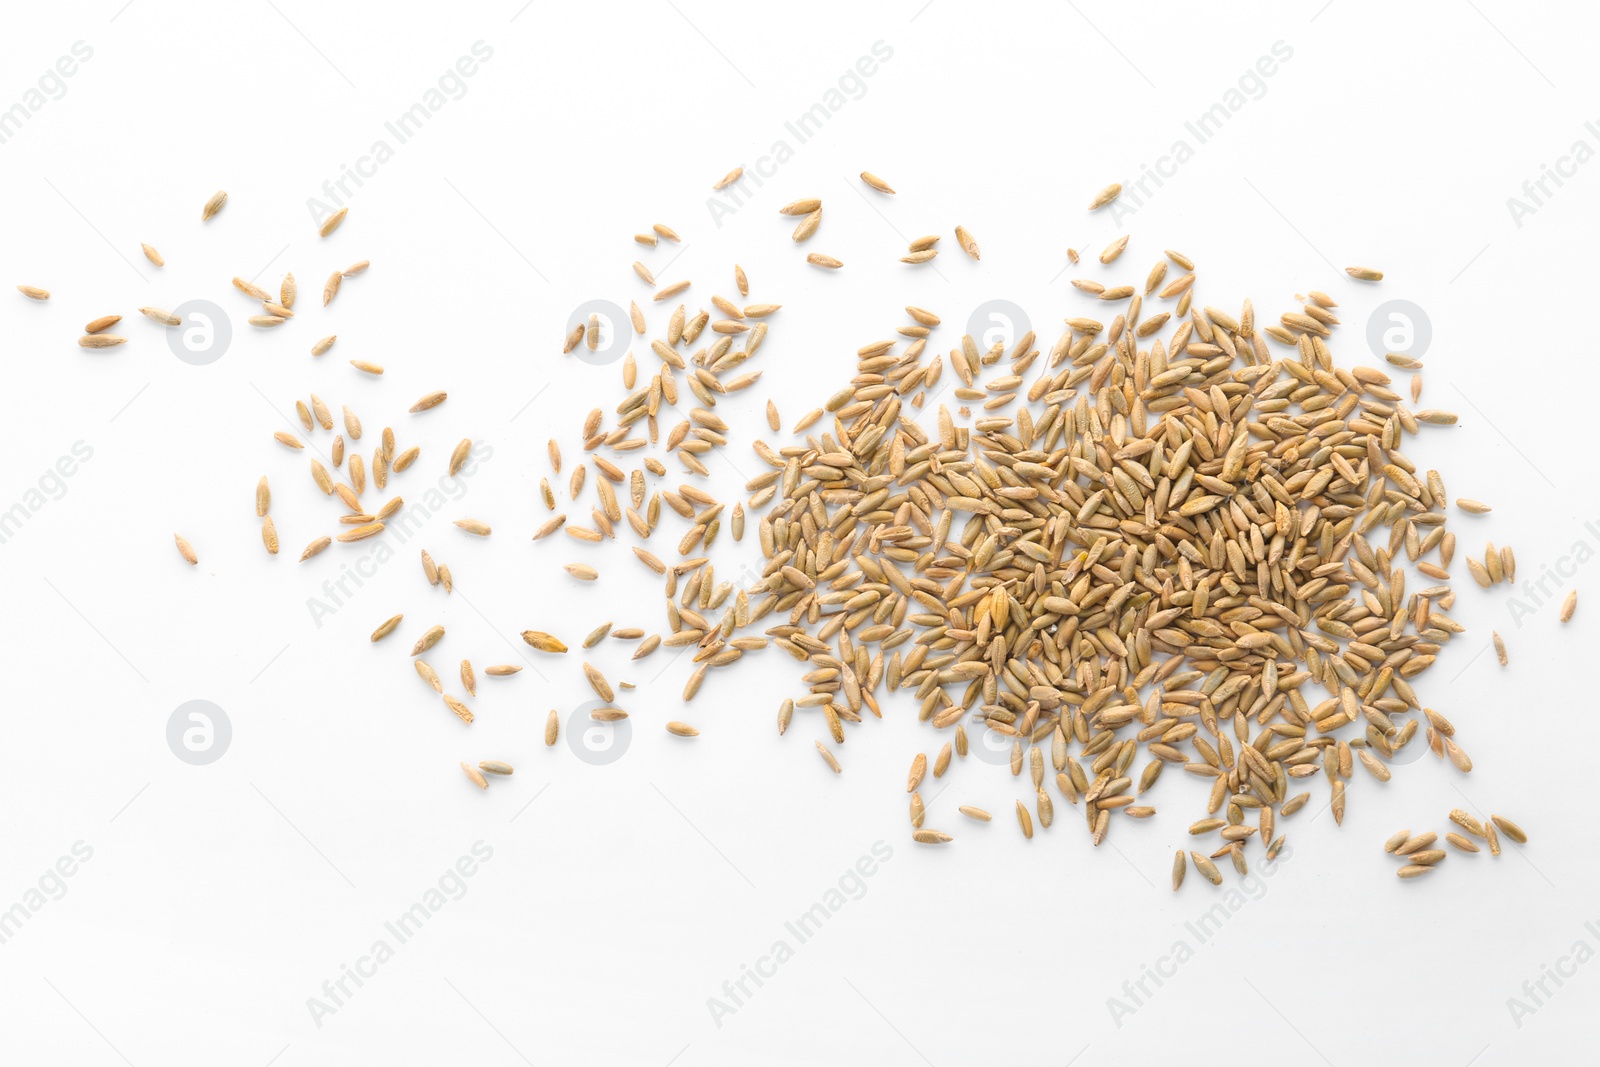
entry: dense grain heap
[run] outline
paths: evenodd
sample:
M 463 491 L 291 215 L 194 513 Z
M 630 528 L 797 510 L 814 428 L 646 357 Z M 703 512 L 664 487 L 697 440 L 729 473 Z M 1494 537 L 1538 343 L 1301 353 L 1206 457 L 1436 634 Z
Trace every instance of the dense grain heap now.
M 1046 748 L 1057 793 L 1079 807 L 1096 844 L 1123 818 L 1154 814 L 1136 801 L 1169 763 L 1212 783 L 1207 815 L 1190 832 L 1221 839 L 1212 857 L 1190 854 L 1208 879 L 1223 854 L 1241 871 L 1253 837 L 1272 855 L 1282 844 L 1275 822 L 1308 802 L 1295 780 L 1325 775 L 1338 821 L 1355 762 L 1386 781 L 1388 757 L 1415 737 L 1422 708 L 1410 683 L 1461 627 L 1444 613 L 1454 599 L 1446 584 L 1408 593 L 1400 553 L 1445 577 L 1455 541 L 1444 529 L 1445 490 L 1436 471 L 1420 476 L 1401 444 L 1424 423 L 1453 423 L 1448 413 L 1410 412 L 1380 370 L 1337 368 L 1328 346 L 1336 302 L 1320 292 L 1264 329 L 1246 300 L 1240 312 L 1192 308 L 1193 264 L 1169 252 L 1183 274 L 1165 286 L 1166 260 L 1150 272 L 1143 291 L 1075 282 L 1119 311 L 1110 323 L 1074 317 L 1043 359 L 1032 334 L 984 353 L 969 335 L 948 355 L 961 399 L 983 403 L 969 428 L 940 406 L 936 437 L 910 419 L 944 372 L 942 357 L 924 358 L 937 315 L 914 307 L 901 335 L 860 348 L 855 376 L 825 404 L 832 425 L 794 445 L 753 447 L 772 470 L 747 484 L 752 509 L 772 505 L 759 524 L 765 576 L 712 621 L 696 610 L 721 606 L 728 594 L 703 556 L 668 565 L 636 549 L 668 582 L 669 643 L 698 645 L 689 699 L 708 671 L 766 643 L 737 632 L 774 615 L 765 637 L 806 664 L 809 692 L 780 711 L 781 730 L 797 708 L 819 708 L 836 744 L 883 690 L 914 693 L 922 720 L 952 735 L 934 762 L 935 776 L 966 751 L 968 724 L 1009 740 L 1013 775 L 1030 768 L 1039 823 L 1050 827 L 1055 809 L 1043 778 Z M 732 351 L 739 318 L 716 323 L 716 343 L 688 354 L 709 313 L 678 308 L 663 340 L 650 342 L 662 368 L 618 407 L 619 427 L 607 434 L 595 412 L 585 428 L 586 448 L 644 447 L 627 429 L 675 402 L 677 370 L 702 402 L 667 438 L 689 470 L 705 473 L 695 453 L 726 443 L 712 407 L 729 388 L 719 376 L 756 353 L 760 336 Z M 722 505 L 687 489 L 664 496 L 693 526 L 677 549 L 685 558 L 715 537 Z M 1471 765 L 1446 719 L 1428 711 L 1427 743 L 1465 772 Z M 941 842 L 916 791 L 928 762 L 918 754 L 908 783 L 918 841 Z M 646 517 L 627 510 L 636 532 L 648 537 L 660 513 L 655 499 Z M 1177 308 L 1144 318 L 1141 303 L 1152 294 Z M 1031 837 L 1033 814 L 1019 802 L 1018 821 Z M 1123 237 L 1100 258 L 1109 264 L 1124 250 Z M 1274 359 L 1267 336 L 1290 350 Z
M 777 454 L 757 449 L 774 467 L 783 500 L 761 523 L 769 602 L 790 621 L 769 631 L 783 647 L 833 676 L 817 677 L 810 702 L 858 713 L 878 685 L 915 691 L 923 720 L 955 730 L 975 707 L 984 727 L 1013 739 L 1013 773 L 1029 752 L 1041 823 L 1051 819 L 1038 746 L 1048 746 L 1060 794 L 1081 805 L 1097 844 L 1118 810 L 1139 816 L 1131 773 L 1141 742 L 1150 750 L 1141 789 L 1169 762 L 1214 782 L 1208 809 L 1228 851 L 1237 854 L 1256 829 L 1272 842 L 1276 812 L 1305 802 L 1291 795 L 1291 780 L 1326 772 L 1339 819 L 1354 755 L 1378 778 L 1389 777 L 1384 761 L 1416 731 L 1400 717 L 1420 707 L 1410 683 L 1459 627 L 1433 607 L 1450 596 L 1443 586 L 1405 596 L 1405 574 L 1391 559 L 1403 546 L 1414 560 L 1444 544 L 1438 475 L 1420 482 L 1399 444 L 1418 425 L 1376 370 L 1337 371 L 1321 335 L 1334 321 L 1326 297 L 1307 305 L 1292 357 L 1273 361 L 1246 305 L 1238 318 L 1209 307 L 1142 351 L 1138 298 L 1110 325 L 1072 319 L 1015 417 L 987 414 L 964 430 L 941 408 L 937 440 L 902 418 L 902 397 L 935 379 L 939 363 L 920 364 L 920 342 L 896 356 L 889 342 L 863 348 L 853 384 L 833 398 L 834 430 Z M 985 390 L 1008 401 L 1039 354 L 1028 336 L 1009 353 L 1010 369 Z M 980 353 L 969 336 L 950 361 L 968 387 L 1005 352 Z M 1470 765 L 1438 718 L 1429 739 L 1465 769 Z M 1339 729 L 1359 722 L 1365 730 L 1350 743 L 1334 740 Z M 1387 542 L 1373 546 L 1366 535 L 1388 526 Z

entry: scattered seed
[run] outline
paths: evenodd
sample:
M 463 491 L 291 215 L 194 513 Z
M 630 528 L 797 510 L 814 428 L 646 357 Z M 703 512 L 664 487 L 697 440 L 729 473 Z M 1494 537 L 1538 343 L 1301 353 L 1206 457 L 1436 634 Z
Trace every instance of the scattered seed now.
M 1491 815 L 1491 820 L 1495 827 L 1507 837 L 1519 844 L 1526 844 L 1528 839 L 1524 830 L 1514 822 L 1500 815 Z
M 975 261 L 980 259 L 979 247 L 976 241 L 964 227 L 957 225 L 954 232 L 956 241 L 967 255 Z
M 566 645 L 549 633 L 533 630 L 524 630 L 521 635 L 525 643 L 540 651 L 550 653 L 564 653 L 569 650 Z
M 835 774 L 841 773 L 841 768 L 837 760 L 829 749 L 820 742 L 816 742 L 816 747 L 823 760 Z
M 348 213 L 348 206 L 338 209 L 325 220 L 319 228 L 319 236 L 326 239 L 342 224 Z
M 869 172 L 863 171 L 860 175 L 861 180 L 869 186 L 880 192 L 891 195 L 896 191 L 880 178 Z
M 414 646 L 411 655 L 416 656 L 434 647 L 445 634 L 445 628 L 441 625 L 435 625 L 425 632 L 418 640 Z
M 1089 205 L 1089 211 L 1097 210 L 1108 205 L 1119 196 L 1123 188 L 1120 183 L 1112 183 L 1097 193 Z

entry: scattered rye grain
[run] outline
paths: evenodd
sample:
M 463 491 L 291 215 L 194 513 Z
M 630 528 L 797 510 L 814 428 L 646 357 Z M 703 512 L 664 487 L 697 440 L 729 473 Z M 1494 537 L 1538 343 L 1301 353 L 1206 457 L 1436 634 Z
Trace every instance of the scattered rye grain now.
M 370 640 L 375 643 L 393 632 L 402 620 L 404 614 L 396 614 L 383 622 L 372 633 Z
M 1197 852 L 1189 851 L 1189 858 L 1199 873 L 1214 885 L 1220 885 L 1222 881 L 1222 876 L 1215 864 L 1211 859 Z
M 521 635 L 523 640 L 530 646 L 542 652 L 558 654 L 568 651 L 567 646 L 557 638 L 548 633 L 534 630 L 524 630 Z
M 218 190 L 204 204 L 202 210 L 202 222 L 208 221 L 222 210 L 228 198 L 228 193 L 223 190 Z
M 418 640 L 414 646 L 411 655 L 416 656 L 434 647 L 445 634 L 445 628 L 441 625 L 435 625 L 425 632 Z
M 514 768 L 507 762 L 496 760 L 484 760 L 479 762 L 478 767 L 482 772 L 503 776 L 510 776 L 514 774 Z
M 267 302 L 272 300 L 272 294 L 263 288 L 251 282 L 236 276 L 232 280 L 232 285 L 246 295 L 257 301 Z
M 1120 183 L 1112 183 L 1098 192 L 1089 204 L 1088 209 L 1092 211 L 1107 206 L 1119 196 L 1123 188 Z
M 341 207 L 330 215 L 321 225 L 318 231 L 320 237 L 327 238 L 341 225 L 347 216 L 349 208 Z
M 955 239 L 965 253 L 975 261 L 980 259 L 980 249 L 974 237 L 963 226 L 957 225 L 954 231 Z
M 141 243 L 141 249 L 146 258 L 154 265 L 158 267 L 164 266 L 164 259 L 157 249 L 147 243 Z
M 861 171 L 860 176 L 861 180 L 870 187 L 880 192 L 890 195 L 895 195 L 895 190 L 891 187 L 881 178 L 867 171 Z
M 465 724 L 471 724 L 474 720 L 474 714 L 462 701 L 448 694 L 443 694 L 442 699 L 449 709 Z
M 473 784 L 484 790 L 488 789 L 488 782 L 479 769 L 463 761 L 460 764 L 463 771 Z
M 1108 265 L 1117 259 L 1124 251 L 1129 240 L 1129 235 L 1124 234 L 1113 241 L 1099 254 L 1099 262 Z
M 835 774 L 841 773 L 841 767 L 834 755 L 821 741 L 815 742 L 817 750 L 824 761 Z
M 422 659 L 414 659 L 414 667 L 417 674 L 434 689 L 436 693 L 443 693 L 442 683 L 434 669 Z
M 1496 828 L 1507 837 L 1519 844 L 1526 844 L 1528 840 L 1526 833 L 1521 827 L 1507 818 L 1499 815 L 1491 815 L 1491 821 Z
M 188 541 L 180 535 L 174 534 L 175 542 L 178 550 L 185 561 L 192 565 L 197 565 L 197 557 L 192 547 Z

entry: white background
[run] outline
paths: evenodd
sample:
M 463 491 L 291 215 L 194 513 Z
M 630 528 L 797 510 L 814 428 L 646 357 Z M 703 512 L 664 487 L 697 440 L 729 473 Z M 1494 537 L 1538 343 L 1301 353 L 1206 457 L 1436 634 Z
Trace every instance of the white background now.
M 1164 247 L 1199 263 L 1198 303 L 1236 309 L 1247 294 L 1267 322 L 1315 287 L 1341 301 L 1340 363 L 1369 362 L 1366 321 L 1382 299 L 1414 300 L 1433 323 L 1422 404 L 1460 412 L 1458 428 L 1430 430 L 1408 451 L 1494 513 L 1452 518 L 1464 553 L 1513 543 L 1522 579 L 1583 559 L 1572 585 L 1593 587 L 1596 538 L 1587 321 L 1600 166 L 1582 167 L 1518 227 L 1505 202 L 1582 139 L 1597 148 L 1592 10 L 1504 3 L 1197 5 L 742 4 L 697 0 L 621 5 L 98 2 L 14 7 L 0 42 L 0 108 L 16 103 L 79 40 L 94 54 L 0 146 L 1 282 L 51 288 L 47 305 L 0 293 L 7 387 L 0 506 L 28 512 L 0 548 L 6 602 L 0 908 L 12 907 L 80 840 L 94 853 L 0 948 L 0 1059 L 90 1064 L 537 1063 L 1130 1063 L 1177 1053 L 1192 1062 L 1515 1064 L 1588 1060 L 1600 967 L 1585 961 L 1600 947 L 1589 731 L 1594 589 L 1567 628 L 1551 602 L 1516 620 L 1508 587 L 1479 591 L 1457 561 L 1463 634 L 1420 685 L 1477 763 L 1466 778 L 1426 754 L 1382 786 L 1358 771 L 1342 831 L 1314 805 L 1283 823 L 1293 854 L 1204 940 L 1189 926 L 1225 896 L 1196 877 L 1170 893 L 1169 859 L 1205 803 L 1201 784 L 1170 773 L 1151 794 L 1160 814 L 1092 848 L 1072 808 L 1026 843 L 1008 812 L 1027 784 L 971 757 L 923 793 L 954 844 L 931 850 L 910 843 L 903 779 L 912 754 L 941 744 L 904 694 L 848 736 L 836 779 L 812 750 L 825 731 L 813 712 L 777 736 L 778 703 L 803 691 L 796 663 L 773 650 L 713 674 L 691 706 L 679 703 L 690 660 L 608 641 L 588 658 L 636 684 L 632 744 L 607 767 L 541 745 L 544 716 L 590 700 L 576 655 L 538 658 L 515 637 L 530 626 L 577 638 L 604 620 L 662 631 L 659 584 L 620 543 L 530 542 L 550 436 L 576 460 L 583 412 L 621 399 L 620 364 L 594 368 L 559 353 L 568 314 L 587 299 L 640 300 L 655 329 L 667 314 L 627 267 L 637 256 L 705 307 L 743 263 L 756 301 L 780 302 L 753 388 L 718 405 L 735 429 L 709 483 L 728 502 L 762 465 L 748 447 L 772 396 L 790 425 L 845 381 L 858 346 L 892 334 L 913 302 L 945 317 L 932 348 L 956 347 L 970 312 L 996 297 L 1024 307 L 1047 345 L 1064 317 L 1098 310 L 1066 283 L 1075 275 L 1138 283 Z M 295 454 L 271 440 L 311 390 L 361 415 L 367 456 L 385 424 L 423 457 L 389 489 L 418 500 L 464 436 L 494 452 L 416 536 L 319 626 L 307 602 L 377 542 L 295 559 L 336 517 Z M 1440 831 L 1455 806 L 1511 814 L 1534 838 L 1497 859 L 1454 855 L 1426 881 L 1401 884 L 1380 845 L 1397 828 Z M 1293 56 L 1131 217 L 1083 210 L 1094 191 L 1154 163 L 1279 40 Z M 354 195 L 344 228 L 319 241 L 308 204 L 481 41 L 493 55 Z M 494 851 L 452 900 L 318 1026 L 307 1006 L 480 840 Z M 199 298 L 227 309 L 234 341 L 216 364 L 186 365 L 135 308 Z M 451 684 L 460 657 L 479 665 L 478 722 L 463 728 L 411 671 L 409 644 L 436 621 L 449 633 L 429 657 Z M 233 741 L 217 763 L 190 767 L 167 748 L 168 716 L 192 698 L 225 708 Z M 784 930 L 881 840 L 893 854 L 807 944 Z M 251 330 L 235 274 L 275 287 L 285 269 L 301 281 L 300 317 L 273 332 Z M 734 215 L 713 220 L 710 184 L 784 140 L 795 151 Z M 881 40 L 893 52 L 806 144 L 785 130 Z M 719 1026 L 707 1004 L 782 939 L 797 951 Z M 822 231 L 798 248 L 776 207 L 802 195 L 824 198 Z M 99 354 L 73 344 L 87 320 L 114 311 L 130 344 Z M 262 551 L 251 495 L 270 476 L 283 555 Z M 720 577 L 760 570 L 753 515 L 745 543 L 716 545 Z M 374 264 L 324 310 L 315 297 L 327 273 L 364 257 Z M 906 238 L 944 232 L 937 270 L 900 265 Z M 488 757 L 518 770 L 480 794 L 456 767 Z M 93 456 L 31 503 L 28 493 L 81 440 Z M 419 545 L 453 568 L 454 597 L 423 583 Z M 1169 976 L 1133 1011 L 1124 983 L 1159 965 Z M 630 237 L 662 220 L 685 242 L 642 250 Z M 1113 271 L 1093 258 L 1119 231 L 1133 238 Z M 1568 976 L 1535 1001 L 1523 986 L 1558 964 Z M 651 547 L 670 557 L 684 524 L 670 515 Z M 959 222 L 982 243 L 975 264 L 947 236 Z M 1387 271 L 1376 287 L 1343 276 L 1353 262 Z M 1510 669 L 1485 651 L 1491 627 L 1507 636 Z M 422 417 L 406 407 L 441 387 L 450 401 Z M 486 541 L 450 525 L 468 514 L 494 524 Z M 232 198 L 204 227 L 199 206 L 219 187 Z M 862 168 L 896 185 L 892 199 L 862 189 Z M 961 802 L 997 812 L 988 827 L 959 820 Z M 591 586 L 560 571 L 574 559 L 600 567 Z M 374 646 L 368 632 L 395 611 L 402 630 Z M 512 679 L 482 678 L 490 662 L 530 663 Z M 806 250 L 845 260 L 837 274 L 804 265 Z M 672 717 L 701 727 L 691 744 L 663 732 Z M 172 548 L 177 530 L 200 552 L 193 569 Z M 381 380 L 351 370 L 354 357 L 386 365 Z

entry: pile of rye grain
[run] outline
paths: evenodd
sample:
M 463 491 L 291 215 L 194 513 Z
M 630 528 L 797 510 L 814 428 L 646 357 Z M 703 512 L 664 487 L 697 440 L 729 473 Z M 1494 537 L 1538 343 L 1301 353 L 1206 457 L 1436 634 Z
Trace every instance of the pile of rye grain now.
M 663 501 L 688 527 L 674 547 L 632 553 L 665 581 L 665 633 L 603 625 L 581 642 L 637 641 L 636 660 L 662 646 L 691 646 L 696 667 L 682 695 L 691 701 L 709 671 L 775 646 L 802 663 L 804 694 L 781 704 L 779 732 L 800 720 L 840 745 L 864 714 L 882 717 L 878 694 L 904 691 L 935 735 L 936 755 L 916 754 L 907 781 L 914 841 L 939 845 L 953 836 L 932 826 L 918 787 L 969 753 L 969 729 L 988 731 L 1010 743 L 1010 773 L 1031 783 L 1015 814 L 1026 838 L 1055 822 L 1055 796 L 1078 808 L 1095 845 L 1124 820 L 1154 816 L 1148 797 L 1167 768 L 1210 781 L 1206 814 L 1188 830 L 1216 847 L 1186 854 L 1203 877 L 1220 884 L 1219 858 L 1245 873 L 1252 844 L 1271 860 L 1285 843 L 1279 822 L 1305 807 L 1320 776 L 1335 820 L 1342 823 L 1355 766 L 1385 782 L 1396 751 L 1419 742 L 1464 773 L 1473 766 L 1446 717 L 1422 705 L 1412 684 L 1457 633 L 1448 569 L 1456 552 L 1442 476 L 1419 471 L 1403 450 L 1407 436 L 1457 421 L 1449 412 L 1410 409 L 1382 369 L 1337 366 L 1328 343 L 1338 322 L 1335 299 L 1314 290 L 1271 324 L 1258 323 L 1253 304 L 1196 306 L 1194 262 L 1167 250 L 1138 286 L 1074 279 L 1105 311 L 1071 318 L 1046 346 L 1030 332 L 1008 350 L 963 336 L 944 354 L 930 344 L 942 321 L 933 311 L 911 306 L 892 336 L 860 346 L 854 375 L 776 444 L 751 443 L 766 468 L 730 510 L 697 480 L 670 487 L 667 460 L 703 480 L 707 452 L 732 446 L 717 404 L 760 381 L 744 364 L 759 355 L 778 303 L 747 303 L 750 279 L 737 264 L 709 310 L 680 301 L 654 333 L 636 301 L 628 314 L 651 369 L 626 354 L 621 401 L 588 414 L 566 489 L 574 507 L 592 484 L 590 514 L 569 522 L 546 478 L 539 491 L 552 516 L 533 535 L 603 544 L 625 525 L 644 543 L 661 527 Z M 341 483 L 313 459 L 316 484 L 345 505 L 339 542 L 381 535 L 402 497 L 368 511 L 363 460 L 352 450 Z M 727 520 L 732 539 L 743 539 L 747 507 L 758 519 L 763 577 L 746 589 L 718 579 L 707 553 Z M 475 716 L 421 657 L 445 636 L 435 625 L 412 648 L 418 673 L 465 724 Z M 370 463 L 377 489 L 416 460 L 386 428 Z M 1468 566 L 1481 585 L 1514 578 L 1514 554 L 1491 546 Z M 936 436 L 912 419 L 948 370 L 960 410 L 938 407 Z M 1432 868 L 1445 854 L 1402 832 L 1388 846 L 1409 858 L 1402 878 Z M 584 662 L 604 722 L 628 717 L 604 672 Z M 804 243 L 821 231 L 822 201 L 805 198 L 780 209 L 802 219 L 792 239 Z M 234 279 L 279 324 L 292 315 L 292 278 L 276 300 Z M 305 429 L 332 429 L 331 412 L 317 396 L 296 405 Z M 599 347 L 601 322 L 574 322 L 563 351 Z M 901 260 L 913 269 L 936 258 L 939 234 L 915 239 Z M 278 551 L 265 478 L 256 493 L 268 552 Z M 528 629 L 525 642 L 543 653 L 566 654 L 563 635 Z M 490 759 L 462 768 L 479 787 L 511 766 Z M 451 589 L 451 574 L 423 551 L 426 580 Z M 1450 817 L 1482 838 L 1499 825 L 1457 812 Z M 660 224 L 634 240 L 649 247 L 679 236 Z M 955 244 L 976 261 L 978 242 L 958 225 Z M 653 292 L 661 304 L 689 290 L 686 279 Z M 1124 235 L 1098 256 L 1109 267 L 1129 246 Z M 1439 584 L 1408 590 L 1407 564 Z M 462 689 L 476 696 L 476 672 L 462 660 Z M 452 475 L 471 455 L 469 439 L 452 452 Z M 361 421 L 346 407 L 345 432 L 359 441 Z M 488 537 L 489 524 L 466 517 L 458 527 Z M 569 562 L 572 577 L 593 580 L 594 565 Z M 447 399 L 441 390 L 411 406 L 424 412 Z M 698 729 L 673 719 L 667 731 L 691 739 Z M 861 175 L 878 195 L 895 195 L 883 179 Z M 562 473 L 562 448 L 548 446 L 552 474 Z M 767 400 L 770 429 L 782 433 L 780 409 Z M 376 642 L 399 628 L 398 614 L 371 635 Z M 839 259 L 812 253 L 807 262 L 840 270 Z M 304 550 L 303 563 L 331 544 L 325 535 Z M 1353 266 L 1352 278 L 1375 283 L 1382 273 Z M 838 756 L 819 739 L 819 754 L 838 773 Z M 1115 200 L 1115 185 L 1093 199 L 1091 211 Z M 552 710 L 544 739 L 554 745 L 560 722 Z M 1180 848 L 1173 871 L 1175 889 L 1188 865 Z M 961 814 L 986 823 L 989 813 L 963 804 Z M 638 279 L 655 287 L 649 267 L 633 263 Z M 345 455 L 342 434 L 331 449 L 336 469 Z

